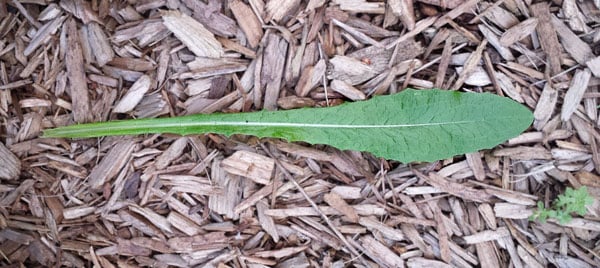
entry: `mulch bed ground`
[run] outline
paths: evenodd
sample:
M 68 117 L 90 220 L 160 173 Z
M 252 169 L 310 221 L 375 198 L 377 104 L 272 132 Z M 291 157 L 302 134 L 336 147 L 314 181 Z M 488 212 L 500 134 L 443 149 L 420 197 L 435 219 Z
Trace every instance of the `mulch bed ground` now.
M 400 0 L 380 1 L 350 0 L 250 0 L 48 1 L 40 0 L 0 1 L 0 267 L 436 267 L 600 267 L 600 155 L 599 151 L 600 11 L 598 1 L 557 0 L 553 1 Z M 429 163 L 404 163 L 378 158 L 366 152 L 343 151 L 327 146 L 235 135 L 146 135 L 89 139 L 41 139 L 44 128 L 117 119 L 163 117 L 190 114 L 323 107 L 402 91 L 406 88 L 490 92 L 518 101 L 534 111 L 535 121 L 525 133 L 491 149 Z M 539 200 L 547 206 L 568 187 L 579 188 L 585 185 L 594 199 L 585 216 L 575 215 L 570 223 L 528 221 Z

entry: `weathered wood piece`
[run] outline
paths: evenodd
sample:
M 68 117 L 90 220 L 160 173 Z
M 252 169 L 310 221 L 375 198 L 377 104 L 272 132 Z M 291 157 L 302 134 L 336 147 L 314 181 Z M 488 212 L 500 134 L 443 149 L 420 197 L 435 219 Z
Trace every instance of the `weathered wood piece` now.
M 132 111 L 139 103 L 150 88 L 152 84 L 152 81 L 150 77 L 146 75 L 144 75 L 137 80 L 129 89 L 126 94 L 117 104 L 113 110 L 113 112 L 118 113 L 126 113 Z
M 271 183 L 272 176 L 275 166 L 274 160 L 268 157 L 258 154 L 246 151 L 238 151 L 222 161 L 221 166 L 225 171 L 231 174 L 245 177 L 252 180 L 257 183 L 266 185 Z
M 67 34 L 67 39 L 68 53 L 65 53 L 65 59 L 68 81 L 68 87 L 72 102 L 73 112 L 73 118 L 75 122 L 80 123 L 88 122 L 91 120 L 89 96 L 82 49 L 78 32 L 75 20 L 70 19 L 66 22 Z
M 240 27 L 246 36 L 251 47 L 253 48 L 257 47 L 263 35 L 263 31 L 262 26 L 260 21 L 250 7 L 243 3 L 242 1 L 236 0 L 229 3 L 229 7 L 230 7 Z
M 20 173 L 21 168 L 21 164 L 20 159 L 15 156 L 4 144 L 0 142 L 0 179 L 4 179 L 9 180 L 15 179 Z
M 583 70 L 578 70 L 575 74 L 572 80 L 568 90 L 565 95 L 563 105 L 561 111 L 561 120 L 568 121 L 579 105 L 588 86 L 589 81 L 591 77 L 591 73 L 588 68 Z
M 123 167 L 128 163 L 132 153 L 136 146 L 135 142 L 132 140 L 125 140 L 116 143 L 102 159 L 98 165 L 91 171 L 88 182 L 91 188 L 96 190 L 101 189 L 101 187 L 120 172 Z
M 532 15 L 539 19 L 536 28 L 537 33 L 542 48 L 546 54 L 546 58 L 551 75 L 557 75 L 562 69 L 560 59 L 560 46 L 555 29 L 552 22 L 552 16 L 549 9 L 549 4 L 544 2 L 545 3 L 538 3 L 531 6 Z
M 269 34 L 262 65 L 261 83 L 264 85 L 264 108 L 268 110 L 275 110 L 277 106 L 277 101 L 281 89 L 284 67 L 288 44 L 284 39 L 274 34 Z
M 163 13 L 162 17 L 164 25 L 189 49 L 198 57 L 221 58 L 224 52 L 220 43 L 215 39 L 214 35 L 210 32 L 200 23 L 187 15 L 174 11 L 172 11 Z

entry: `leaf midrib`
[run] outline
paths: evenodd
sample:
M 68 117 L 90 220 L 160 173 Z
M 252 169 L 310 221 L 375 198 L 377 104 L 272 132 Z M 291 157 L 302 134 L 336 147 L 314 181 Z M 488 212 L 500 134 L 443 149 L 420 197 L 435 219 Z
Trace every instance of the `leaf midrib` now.
M 388 125 L 382 124 L 372 124 L 374 125 L 362 124 L 358 125 L 352 124 L 325 124 L 303 123 L 273 122 L 255 122 L 233 121 L 223 121 L 201 122 L 194 122 L 160 123 L 160 125 L 149 125 L 127 126 L 123 126 L 123 129 L 135 127 L 148 127 L 152 126 L 157 127 L 168 127 L 166 128 L 175 127 L 186 127 L 209 126 L 249 126 L 258 127 L 262 126 L 269 127 L 287 127 L 310 128 L 389 128 L 416 127 L 432 126 L 453 125 L 483 122 L 487 120 L 465 120 L 463 121 L 443 122 L 425 123 L 403 124 L 392 124 Z

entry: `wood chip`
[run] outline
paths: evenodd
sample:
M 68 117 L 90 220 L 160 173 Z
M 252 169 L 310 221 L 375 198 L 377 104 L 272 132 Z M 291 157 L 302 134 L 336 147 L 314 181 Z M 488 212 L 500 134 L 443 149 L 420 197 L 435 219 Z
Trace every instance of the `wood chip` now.
M 446 192 L 459 197 L 477 202 L 489 202 L 491 196 L 483 191 L 479 190 L 456 183 L 452 182 L 445 178 L 433 172 L 425 175 L 417 171 L 414 173 L 419 177 L 443 192 Z
M 96 210 L 96 208 L 92 206 L 82 206 L 78 207 L 75 207 L 67 208 L 63 210 L 63 215 L 64 219 L 74 219 L 83 217 L 92 213 Z
M 219 58 L 223 56 L 224 52 L 220 43 L 215 39 L 214 35 L 210 32 L 200 23 L 187 15 L 174 11 L 169 11 L 162 14 L 163 23 L 184 45 L 198 57 Z
M 595 77 L 600 77 L 600 57 L 593 57 L 595 58 L 590 59 L 586 64 L 592 73 Z
M 158 156 L 155 162 L 156 169 L 161 170 L 167 168 L 171 162 L 177 158 L 182 154 L 183 150 L 188 144 L 188 138 L 182 137 L 175 140 L 167 149 L 162 154 Z
M 278 232 L 274 221 L 272 217 L 265 214 L 265 212 L 268 208 L 268 205 L 263 201 L 256 203 L 256 205 L 258 217 L 259 222 L 264 229 L 272 238 L 275 243 L 279 242 L 280 237 Z
M 498 36 L 489 28 L 486 26 L 482 24 L 478 26 L 481 33 L 502 57 L 504 59 L 508 61 L 512 61 L 515 59 L 511 51 L 507 47 L 502 45 L 499 40 Z
M 375 230 L 379 232 L 387 238 L 390 239 L 397 241 L 405 240 L 403 233 L 399 230 L 390 227 L 372 218 L 368 217 L 361 217 L 359 220 L 359 224 L 360 224 L 368 229 L 373 230 Z
M 92 22 L 85 26 L 87 29 L 87 38 L 89 42 L 91 48 L 97 62 L 99 66 L 103 66 L 114 58 L 114 53 L 106 35 L 100 26 L 100 25 L 94 22 Z
M 140 102 L 149 89 L 152 84 L 152 81 L 150 77 L 146 75 L 141 76 L 129 89 L 124 97 L 118 102 L 116 106 L 113 110 L 113 112 L 118 113 L 126 113 L 132 111 Z
M 302 97 L 306 97 L 310 92 L 315 87 L 321 82 L 326 70 L 326 65 L 325 60 L 320 60 L 313 66 L 308 66 L 302 73 L 298 81 L 296 88 L 296 94 Z
M 365 64 L 359 60 L 350 57 L 344 56 L 336 56 L 330 60 L 330 64 L 332 65 L 331 74 L 329 77 L 330 79 L 339 80 L 343 81 L 351 85 L 359 84 L 375 76 L 376 72 L 369 65 Z
M 267 15 L 267 21 L 270 20 L 279 21 L 283 19 L 290 12 L 300 4 L 300 0 L 284 0 L 282 1 L 268 1 L 265 7 Z
M 257 47 L 263 35 L 262 25 L 256 15 L 249 6 L 243 3 L 242 1 L 237 0 L 229 3 L 229 7 L 230 7 L 240 27 L 246 36 L 251 47 L 253 48 Z
M 349 219 L 349 221 L 354 222 L 358 222 L 359 217 L 357 213 L 354 209 L 354 208 L 349 205 L 342 198 L 342 197 L 334 193 L 328 193 L 323 196 L 324 200 L 332 207 L 339 211 Z
M 222 161 L 221 166 L 225 171 L 231 174 L 245 177 L 252 180 L 257 183 L 267 185 L 271 183 L 271 179 L 275 166 L 275 161 L 272 159 L 259 154 L 246 151 L 238 151 Z
M 499 41 L 502 46 L 508 47 L 512 45 L 522 39 L 530 35 L 535 29 L 538 23 L 538 18 L 530 18 L 512 27 L 505 32 L 501 37 Z
M 467 244 L 475 244 L 490 241 L 497 240 L 506 237 L 510 236 L 510 233 L 507 228 L 505 228 L 501 227 L 494 231 L 490 230 L 483 231 L 472 235 L 462 237 L 462 239 L 464 239 Z
M 399 17 L 405 27 L 410 31 L 414 29 L 415 27 L 416 20 L 414 12 L 413 1 L 405 0 L 392 0 L 387 3 L 394 14 Z
M 215 180 L 214 183 L 223 189 L 223 193 L 219 195 L 213 195 L 209 197 L 208 203 L 208 207 L 215 212 L 226 216 L 231 219 L 235 219 L 239 218 L 239 210 L 233 210 L 240 202 L 242 197 L 238 194 L 242 191 L 242 179 L 238 176 L 227 174 L 224 169 L 220 168 L 221 164 L 221 161 L 215 160 L 212 165 L 211 176 Z
M 69 90 L 72 100 L 74 121 L 78 123 L 82 123 L 91 121 L 91 113 L 89 100 L 89 96 L 84 65 L 84 61 L 78 32 L 75 20 L 69 19 L 66 24 L 68 37 L 67 42 L 69 52 L 65 54 L 65 58 L 68 80 L 69 78 Z
M 3 144 L 5 143 L 0 142 L 0 178 L 10 180 L 15 179 L 20 174 L 21 168 L 21 161 Z
M 545 3 L 538 3 L 531 6 L 532 15 L 538 18 L 538 23 L 536 29 L 538 38 L 540 39 L 540 43 L 542 48 L 546 54 L 546 58 L 551 75 L 555 75 L 561 72 L 560 51 L 560 44 L 559 44 L 555 29 L 552 23 L 552 16 L 549 9 L 549 4 L 544 2 Z
M 589 45 L 584 42 L 563 23 L 556 16 L 552 15 L 551 20 L 552 20 L 552 24 L 556 31 L 565 50 L 580 64 L 584 64 L 591 59 L 594 55 Z
M 127 140 L 116 143 L 102 159 L 98 165 L 90 172 L 88 183 L 94 189 L 100 190 L 107 181 L 111 179 L 118 174 L 123 167 L 127 164 L 132 153 L 136 146 L 135 142 L 131 140 Z
M 578 70 L 575 74 L 567 91 L 565 95 L 563 105 L 561 111 L 561 120 L 568 121 L 579 105 L 588 86 L 589 81 L 591 77 L 591 73 L 588 68 L 583 70 Z
M 275 110 L 277 107 L 277 99 L 278 99 L 282 82 L 286 51 L 288 45 L 286 41 L 274 34 L 270 34 L 268 37 L 268 43 L 265 49 L 266 50 L 262 65 L 261 83 L 265 85 L 264 94 L 264 108 L 268 110 Z
M 550 83 L 546 83 L 542 92 L 539 98 L 538 103 L 534 111 L 534 117 L 535 119 L 533 124 L 535 128 L 539 130 L 543 129 L 546 124 L 550 119 L 555 109 L 558 98 L 558 92 L 552 87 Z
M 359 239 L 364 249 L 366 254 L 370 257 L 375 260 L 381 265 L 388 267 L 405 267 L 403 259 L 392 251 L 385 245 L 381 243 L 371 236 L 363 236 Z
M 341 80 L 333 80 L 330 85 L 330 86 L 332 90 L 341 94 L 352 100 L 362 100 L 366 99 L 366 95 L 361 91 L 357 89 L 351 85 Z

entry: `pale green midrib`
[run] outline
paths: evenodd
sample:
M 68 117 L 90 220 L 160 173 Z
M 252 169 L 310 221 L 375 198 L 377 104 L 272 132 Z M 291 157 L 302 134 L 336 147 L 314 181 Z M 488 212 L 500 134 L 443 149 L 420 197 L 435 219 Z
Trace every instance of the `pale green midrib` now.
M 487 120 L 467 120 L 463 121 L 444 122 L 430 123 L 402 124 L 380 125 L 382 124 L 370 125 L 363 124 L 359 125 L 345 124 L 324 124 L 302 123 L 271 122 L 245 122 L 241 121 L 199 122 L 192 122 L 162 123 L 159 125 L 152 125 L 126 126 L 122 129 L 127 129 L 133 127 L 158 127 L 162 128 L 181 127 L 191 127 L 214 126 L 233 126 L 272 127 L 289 127 L 312 128 L 390 128 L 413 127 L 429 126 L 450 125 L 474 123 L 483 122 Z
M 102 131 L 102 135 L 107 135 L 107 132 L 115 132 L 119 135 L 125 135 L 129 132 L 138 134 L 143 133 L 178 133 L 180 129 L 184 128 L 203 127 L 279 127 L 284 128 L 288 127 L 295 128 L 313 128 L 332 129 L 336 128 L 343 129 L 386 129 L 399 128 L 420 127 L 441 126 L 478 123 L 487 121 L 483 119 L 481 120 L 470 120 L 447 122 L 421 123 L 407 124 L 396 124 L 384 125 L 378 124 L 374 125 L 362 124 L 358 125 L 346 124 L 323 124 L 301 123 L 275 122 L 256 122 L 234 121 L 187 122 L 140 122 L 129 125 L 116 125 L 113 123 L 124 123 L 122 122 L 110 122 L 100 123 L 86 127 L 83 125 L 76 125 L 63 128 L 52 129 L 45 131 L 45 135 L 53 137 L 68 136 L 72 137 L 83 136 L 96 136 L 95 131 Z M 155 131 L 149 129 L 153 127 Z

